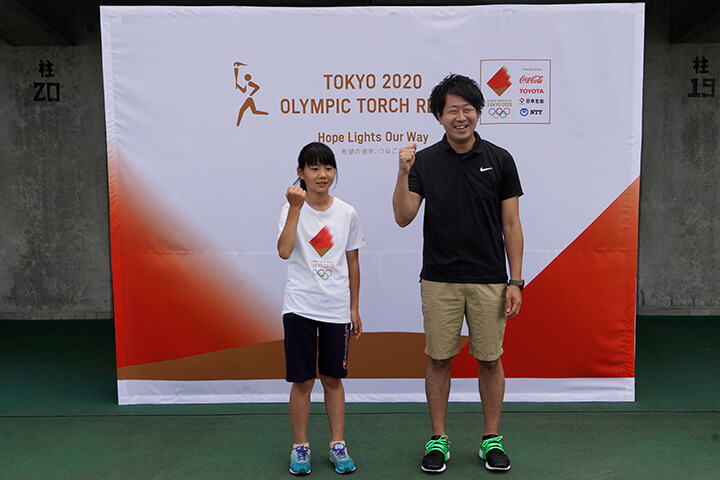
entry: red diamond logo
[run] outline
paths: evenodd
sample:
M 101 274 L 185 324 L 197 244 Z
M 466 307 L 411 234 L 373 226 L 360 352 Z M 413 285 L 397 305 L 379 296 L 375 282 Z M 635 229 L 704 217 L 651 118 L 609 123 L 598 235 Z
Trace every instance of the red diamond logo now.
M 510 81 L 510 77 L 505 67 L 501 67 L 491 79 L 486 83 L 499 97 L 513 84 Z
M 333 237 L 330 231 L 327 226 L 324 226 L 317 235 L 310 240 L 311 245 L 321 257 L 334 246 Z

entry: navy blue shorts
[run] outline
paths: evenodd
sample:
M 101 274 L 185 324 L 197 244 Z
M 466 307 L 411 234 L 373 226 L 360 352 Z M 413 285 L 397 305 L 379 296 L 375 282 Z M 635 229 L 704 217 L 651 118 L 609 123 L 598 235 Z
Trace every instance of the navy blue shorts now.
M 312 320 L 292 313 L 283 314 L 285 359 L 286 365 L 286 382 L 301 382 L 316 378 L 318 370 L 321 375 L 335 378 L 345 378 L 347 374 L 347 362 L 351 323 L 343 324 L 336 324 Z

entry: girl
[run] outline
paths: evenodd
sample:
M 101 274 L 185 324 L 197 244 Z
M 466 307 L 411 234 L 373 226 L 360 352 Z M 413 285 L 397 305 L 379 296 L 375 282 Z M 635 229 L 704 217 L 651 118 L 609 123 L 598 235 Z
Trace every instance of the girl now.
M 279 227 L 278 252 L 281 258 L 289 260 L 283 310 L 286 380 L 292 383 L 289 401 L 290 417 L 294 438 L 289 471 L 295 475 L 311 473 L 310 450 L 307 433 L 312 391 L 317 370 L 324 389 L 324 401 L 331 432 L 329 457 L 337 473 L 349 473 L 355 470 L 355 464 L 346 450 L 344 439 L 345 394 L 341 379 L 347 376 L 348 339 L 360 337 L 362 325 L 358 310 L 360 274 L 357 249 L 366 243 L 354 208 L 328 193 L 336 174 L 336 162 L 332 150 L 324 144 L 316 142 L 304 146 L 299 155 L 297 171 L 300 186 L 290 186 L 286 193 L 287 202 L 282 209 Z

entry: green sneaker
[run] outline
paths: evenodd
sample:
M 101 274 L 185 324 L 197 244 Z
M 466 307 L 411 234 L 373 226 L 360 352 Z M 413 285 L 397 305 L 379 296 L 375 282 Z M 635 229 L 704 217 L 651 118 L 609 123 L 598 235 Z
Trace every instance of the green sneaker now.
M 450 459 L 450 442 L 447 435 L 440 436 L 436 435 L 431 437 L 431 440 L 426 443 L 425 450 L 425 454 L 422 461 L 421 467 L 424 472 L 433 473 L 440 473 L 445 471 L 446 467 L 445 463 Z
M 504 450 L 502 443 L 503 436 L 493 436 L 482 441 L 479 453 L 480 458 L 486 461 L 485 468 L 491 471 L 506 471 L 510 469 L 510 461 Z
M 292 475 L 305 475 L 310 474 L 311 470 L 310 459 L 311 450 L 309 446 L 304 445 L 300 445 L 292 449 L 289 470 Z

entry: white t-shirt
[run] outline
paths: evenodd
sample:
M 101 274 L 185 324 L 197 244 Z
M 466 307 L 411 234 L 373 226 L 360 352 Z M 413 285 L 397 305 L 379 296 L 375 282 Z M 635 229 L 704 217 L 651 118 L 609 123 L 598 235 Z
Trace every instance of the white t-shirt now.
M 283 314 L 292 313 L 318 321 L 341 324 L 350 323 L 350 302 L 349 279 L 346 252 L 358 249 L 366 244 L 355 208 L 334 196 L 332 205 L 326 211 L 317 211 L 305 203 L 300 212 L 295 246 L 289 258 L 283 308 Z M 279 225 L 280 235 L 286 222 L 290 203 L 285 203 L 282 208 Z

